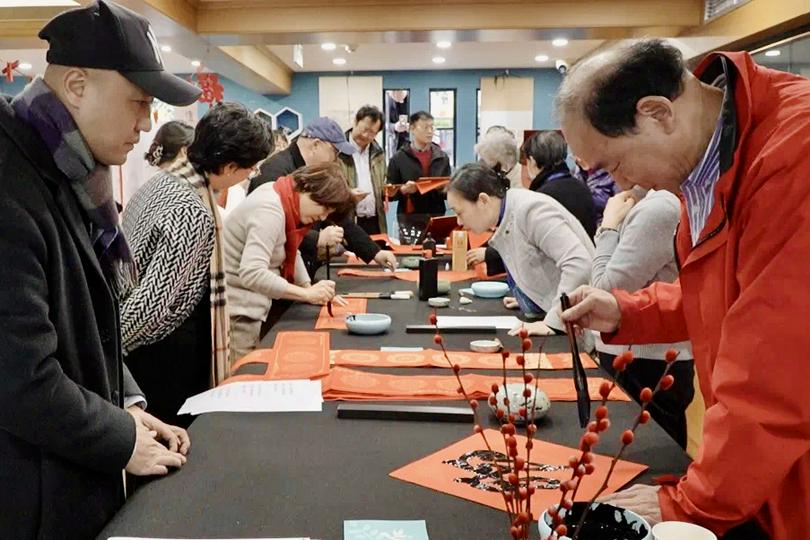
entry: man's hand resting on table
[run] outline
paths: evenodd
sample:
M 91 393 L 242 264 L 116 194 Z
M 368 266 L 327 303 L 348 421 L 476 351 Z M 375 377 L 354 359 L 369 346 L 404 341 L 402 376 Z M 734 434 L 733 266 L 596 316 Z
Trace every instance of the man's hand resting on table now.
M 136 426 L 136 442 L 134 452 L 126 466 L 126 471 L 137 476 L 164 475 L 168 473 L 169 467 L 180 468 L 185 464 L 187 454 L 191 444 L 188 434 L 184 429 L 166 424 L 155 417 L 147 413 L 137 406 L 132 406 L 127 409 L 134 419 Z

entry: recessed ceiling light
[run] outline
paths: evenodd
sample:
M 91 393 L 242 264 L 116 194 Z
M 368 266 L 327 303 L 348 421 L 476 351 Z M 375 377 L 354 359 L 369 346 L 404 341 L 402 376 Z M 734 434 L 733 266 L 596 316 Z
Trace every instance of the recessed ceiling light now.
M 27 62 L 23 62 L 18 65 L 18 67 L 20 70 L 27 71 L 32 69 L 32 64 L 31 64 Z
M 337 48 L 335 43 L 322 43 L 321 46 L 322 50 L 327 51 L 333 51 Z
M 332 61 L 333 64 L 338 65 L 342 65 L 346 64 L 346 60 L 345 58 L 337 57 L 339 58 L 334 58 Z
M 540 54 L 540 55 L 535 56 L 534 60 L 537 62 L 545 62 L 549 60 L 549 56 L 544 54 Z
M 432 58 L 433 63 L 437 64 L 441 64 L 445 63 L 446 59 L 445 58 L 440 56 L 437 56 Z
M 441 49 L 447 49 L 451 47 L 452 46 L 452 42 L 448 41 L 440 41 L 436 43 L 436 46 Z
M 781 55 L 781 51 L 778 49 L 773 49 L 765 52 L 765 56 L 770 57 L 776 57 Z
M 172 50 L 171 46 L 167 45 L 162 45 L 161 48 L 162 51 L 168 53 L 172 51 Z
M 552 41 L 552 45 L 555 47 L 563 47 L 567 45 L 569 41 L 565 38 L 557 38 Z
M 200 67 L 201 63 L 199 60 L 192 60 L 191 63 L 192 66 L 195 67 Z

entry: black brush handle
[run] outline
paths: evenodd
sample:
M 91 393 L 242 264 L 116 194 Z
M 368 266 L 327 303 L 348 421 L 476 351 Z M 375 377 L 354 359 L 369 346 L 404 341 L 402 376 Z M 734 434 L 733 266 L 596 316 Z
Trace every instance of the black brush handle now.
M 330 263 L 330 254 L 329 247 L 327 244 L 325 248 L 326 266 L 326 274 L 327 280 L 331 280 Z M 332 308 L 332 304 L 331 300 L 327 302 L 327 311 L 330 317 L 334 317 Z
M 568 336 L 570 349 L 572 355 L 573 375 L 573 379 L 577 397 L 577 403 L 580 425 L 583 429 L 586 427 L 590 418 L 590 397 L 588 389 L 586 373 L 580 357 L 574 326 L 571 322 L 566 322 L 566 331 Z M 571 308 L 570 300 L 566 293 L 561 293 L 561 306 L 564 311 Z

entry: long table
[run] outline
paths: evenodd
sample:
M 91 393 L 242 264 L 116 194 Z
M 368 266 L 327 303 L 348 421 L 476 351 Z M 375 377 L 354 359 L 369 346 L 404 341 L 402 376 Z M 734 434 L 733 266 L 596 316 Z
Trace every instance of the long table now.
M 389 473 L 473 433 L 469 424 L 337 419 L 335 402 L 326 402 L 322 413 L 215 413 L 200 416 L 189 428 L 193 446 L 187 464 L 181 469 L 138 489 L 98 538 L 106 540 L 110 535 L 194 538 L 302 537 L 342 540 L 344 519 L 426 519 L 431 540 L 507 538 L 507 520 L 503 512 L 388 477 Z M 415 300 L 368 300 L 368 312 L 388 312 L 394 321 L 388 333 L 381 336 L 353 336 L 342 330 L 331 330 L 332 349 L 377 349 L 381 346 L 433 346 L 431 334 L 405 334 L 405 324 L 425 324 L 431 310 L 426 303 Z M 655 475 L 683 472 L 690 459 L 662 429 L 652 422 L 644 426 L 623 459 L 647 464 L 651 468 L 635 481 L 649 483 Z M 578 424 L 576 404 L 554 402 L 547 417 L 537 426 L 539 439 L 575 447 L 582 433 Z M 295 303 L 263 339 L 263 346 L 272 347 L 277 331 L 313 329 L 320 307 Z M 459 306 L 457 290 L 470 283 L 453 283 L 451 292 L 452 306 L 441 310 L 441 315 L 509 315 L 498 300 L 476 300 L 471 305 Z M 597 451 L 609 455 L 616 450 L 621 426 L 628 425 L 639 409 L 635 403 L 610 402 L 613 427 Z M 338 278 L 338 292 L 416 290 L 416 284 L 407 281 Z M 468 350 L 469 341 L 483 336 L 445 334 L 445 340 L 450 350 Z M 565 337 L 552 337 L 546 342 L 546 352 L 562 352 L 568 349 Z M 570 370 L 544 372 L 544 377 L 571 377 Z M 399 374 L 428 372 L 423 369 L 379 370 Z M 514 349 L 517 342 L 501 330 L 499 338 Z M 464 405 L 459 402 L 435 402 L 439 405 Z M 596 370 L 589 370 L 590 376 L 605 375 Z M 449 369 L 432 372 L 450 374 Z

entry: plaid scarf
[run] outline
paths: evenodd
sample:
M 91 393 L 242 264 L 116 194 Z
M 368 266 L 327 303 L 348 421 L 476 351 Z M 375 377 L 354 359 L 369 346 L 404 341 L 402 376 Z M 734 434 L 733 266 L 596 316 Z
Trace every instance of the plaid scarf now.
M 210 262 L 210 288 L 211 334 L 212 353 L 211 360 L 211 387 L 217 386 L 230 375 L 229 370 L 229 332 L 230 326 L 228 309 L 226 299 L 226 288 L 222 247 L 222 221 L 217 209 L 216 198 L 207 179 L 196 171 L 188 160 L 181 160 L 170 168 L 167 172 L 178 179 L 188 182 L 196 191 L 208 209 L 215 226 L 214 244 Z
M 114 293 L 118 297 L 122 279 L 136 280 L 135 264 L 128 245 L 119 225 L 119 217 L 112 190 L 112 179 L 110 167 L 96 162 L 91 152 L 68 110 L 40 77 L 36 77 L 11 103 L 17 117 L 31 126 L 40 136 L 51 153 L 58 169 L 68 178 L 70 187 L 90 222 L 90 238 L 94 251 Z

